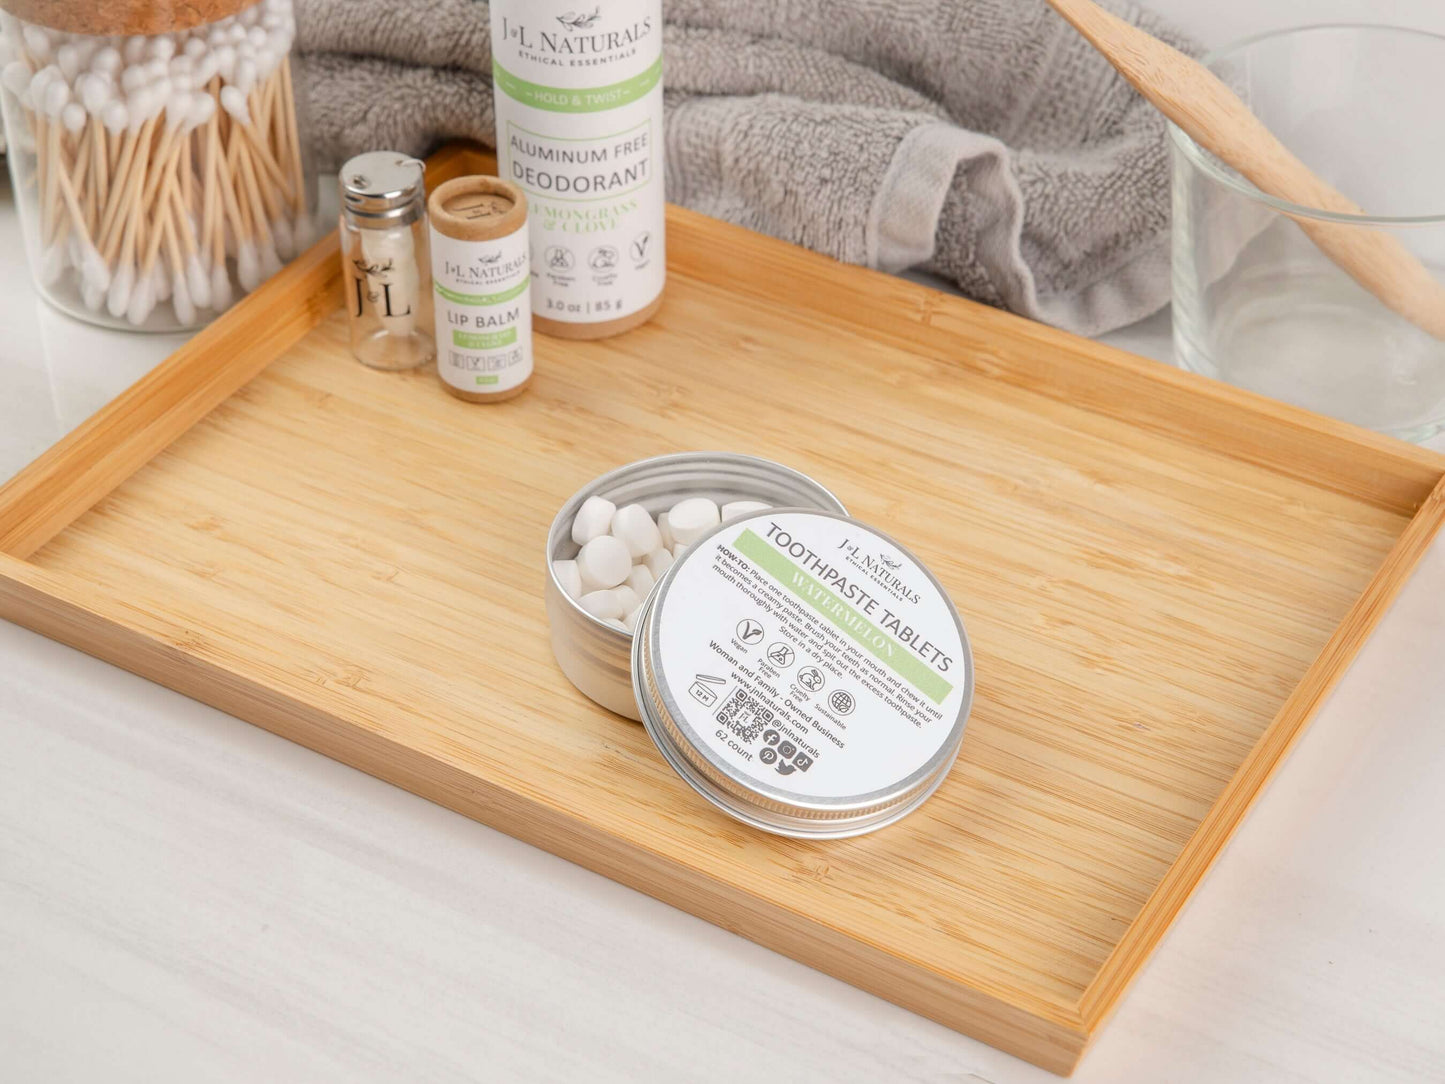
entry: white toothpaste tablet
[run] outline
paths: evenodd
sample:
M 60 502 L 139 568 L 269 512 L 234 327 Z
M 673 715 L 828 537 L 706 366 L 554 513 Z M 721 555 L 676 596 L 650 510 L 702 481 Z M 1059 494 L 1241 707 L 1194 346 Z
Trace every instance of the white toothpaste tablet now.
M 562 587 L 569 597 L 577 599 L 583 594 L 581 577 L 576 560 L 559 560 L 553 562 L 553 571 Z
M 643 557 L 661 544 L 661 534 L 651 516 L 641 504 L 634 503 L 617 509 L 611 521 L 611 534 L 626 544 L 633 559 Z
M 628 576 L 626 583 L 640 598 L 645 598 L 655 582 L 655 577 L 646 564 L 635 564 Z
M 597 590 L 585 594 L 578 600 L 579 604 L 586 612 L 601 619 L 619 619 L 626 613 L 622 601 L 615 590 Z
M 768 510 L 771 506 L 763 502 L 747 500 L 728 502 L 722 506 L 720 511 L 721 519 L 724 522 L 756 512 Z
M 720 523 L 720 513 L 716 503 L 706 497 L 694 497 L 680 501 L 668 511 L 669 529 L 675 541 L 674 550 L 676 555 L 676 544 L 689 545 Z
M 670 549 L 661 548 L 648 555 L 643 564 L 652 575 L 655 581 L 660 579 L 672 563 L 674 559 Z
M 583 504 L 574 518 L 571 532 L 573 541 L 580 545 L 584 545 L 594 539 L 607 534 L 611 526 L 616 507 L 612 502 L 597 496 L 590 496 Z
M 637 608 L 642 603 L 642 597 L 625 583 L 613 589 L 619 600 L 624 613 Z
M 660 534 L 662 547 L 670 551 L 675 542 L 671 530 L 668 512 L 662 512 L 657 518 L 657 524 Z
M 622 620 L 622 624 L 625 630 L 631 633 L 635 631 L 636 624 L 640 611 L 640 606 L 626 614 Z
M 576 559 L 583 586 L 589 590 L 612 588 L 624 582 L 631 570 L 632 564 L 631 556 L 623 542 L 609 535 L 603 535 L 592 539 L 582 546 Z

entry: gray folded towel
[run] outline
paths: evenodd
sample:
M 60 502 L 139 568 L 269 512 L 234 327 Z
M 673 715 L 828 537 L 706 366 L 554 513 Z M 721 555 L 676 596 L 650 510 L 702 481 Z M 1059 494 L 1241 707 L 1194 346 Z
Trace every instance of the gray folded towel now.
M 894 271 L 915 267 L 939 273 L 979 300 L 1091 336 L 1144 317 L 1168 301 L 1169 164 L 1162 121 L 1081 38 L 1039 0 L 668 0 L 666 4 L 667 196 L 675 202 L 852 262 Z M 309 0 L 300 29 L 313 144 L 328 167 L 359 151 L 384 147 L 421 155 L 445 138 L 470 137 L 494 144 L 487 6 L 476 0 L 433 0 L 421 9 L 408 0 Z M 1109 3 L 1114 11 L 1182 49 L 1194 47 L 1153 15 L 1126 3 Z

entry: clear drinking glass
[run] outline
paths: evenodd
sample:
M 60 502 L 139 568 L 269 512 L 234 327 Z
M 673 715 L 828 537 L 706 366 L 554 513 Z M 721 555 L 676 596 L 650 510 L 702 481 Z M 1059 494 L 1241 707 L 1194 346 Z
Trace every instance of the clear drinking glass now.
M 1214 51 L 1203 62 L 1235 89 L 1280 140 L 1314 171 L 1369 212 L 1368 216 L 1341 216 L 1290 204 L 1266 196 L 1171 125 L 1173 149 L 1173 320 L 1176 357 L 1181 366 L 1316 411 L 1411 440 L 1425 440 L 1445 426 L 1445 344 L 1390 309 L 1332 262 L 1301 229 L 1296 219 L 1327 220 L 1353 229 L 1387 231 L 1418 257 L 1437 280 L 1445 280 L 1445 143 L 1437 115 L 1445 98 L 1445 37 L 1394 27 L 1331 24 L 1269 33 Z

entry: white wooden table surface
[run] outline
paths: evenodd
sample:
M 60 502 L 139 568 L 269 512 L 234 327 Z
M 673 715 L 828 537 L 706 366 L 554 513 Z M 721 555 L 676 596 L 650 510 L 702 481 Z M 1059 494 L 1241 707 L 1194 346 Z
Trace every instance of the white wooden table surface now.
M 1029 1082 L 1056 1078 L 686 915 L 189 700 L 8 624 L 0 623 L 0 1082 L 234 1081 L 827 1079 Z M 1437 545 L 1081 1065 L 1077 1081 L 1445 1081 L 1445 681 L 1445 546 Z M 0 470 L 7 476 L 175 347 L 175 342 L 90 330 L 49 311 L 33 298 L 21 260 L 8 191 L 0 199 Z M 1206 42 L 1293 22 L 1366 17 L 1445 29 L 1445 12 L 1431 0 L 1369 4 L 1347 0 L 1155 0 Z M 1167 315 L 1110 338 L 1143 354 L 1168 355 Z

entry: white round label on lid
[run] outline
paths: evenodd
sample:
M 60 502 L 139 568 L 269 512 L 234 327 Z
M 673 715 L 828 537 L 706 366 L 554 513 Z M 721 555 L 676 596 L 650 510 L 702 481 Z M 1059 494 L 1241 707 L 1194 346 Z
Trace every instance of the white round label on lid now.
M 732 775 L 799 798 L 843 801 L 892 790 L 932 763 L 956 735 L 971 688 L 968 672 L 971 661 L 954 607 L 930 575 L 896 544 L 850 519 L 806 512 L 767 512 L 730 524 L 688 551 L 663 597 L 656 630 L 660 676 L 676 707 L 674 720 L 709 760 Z

